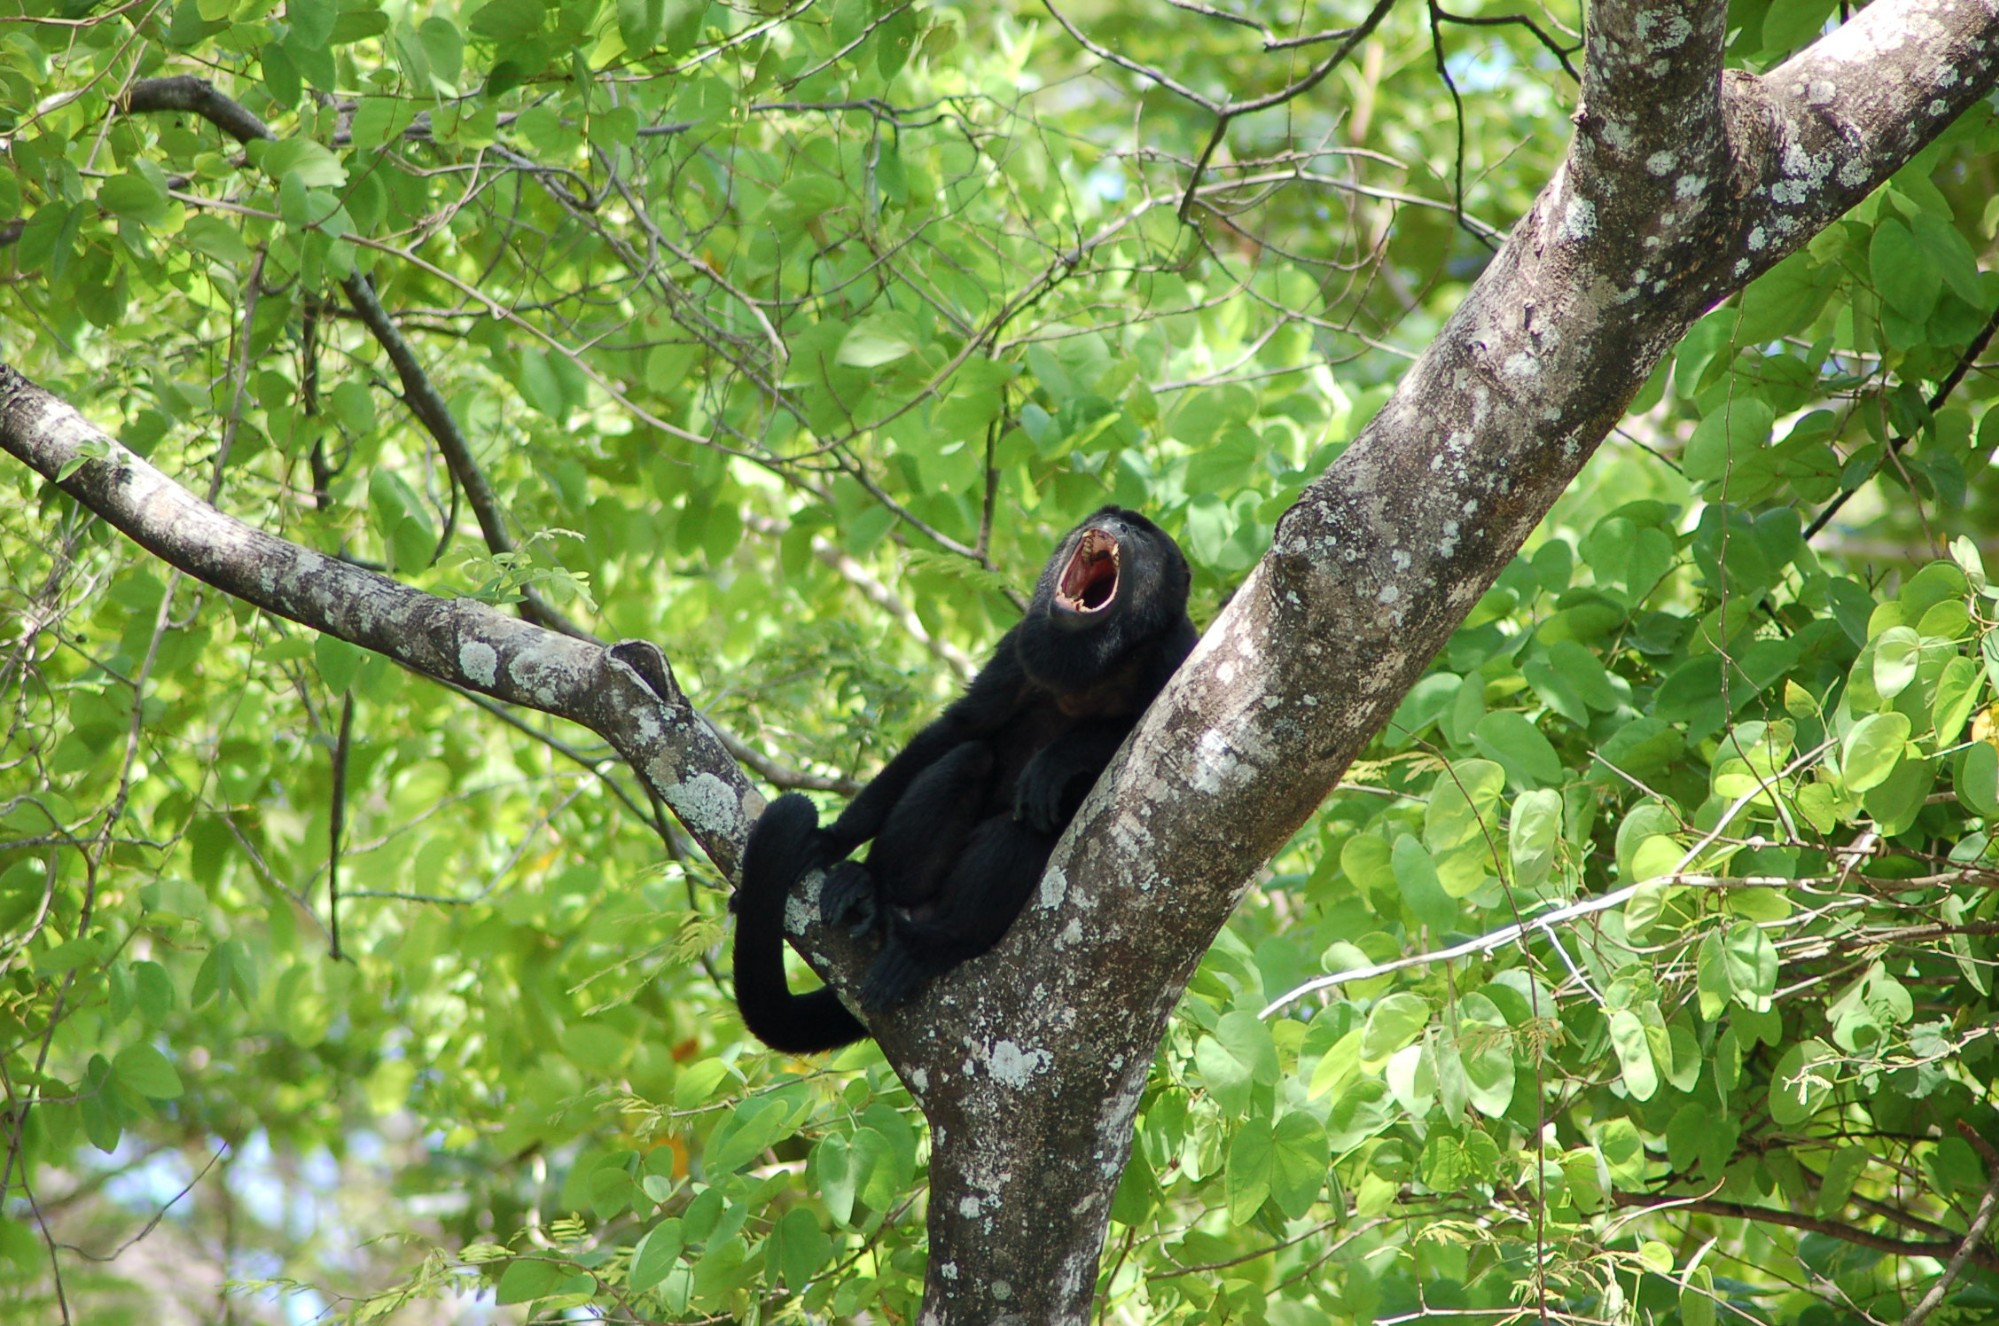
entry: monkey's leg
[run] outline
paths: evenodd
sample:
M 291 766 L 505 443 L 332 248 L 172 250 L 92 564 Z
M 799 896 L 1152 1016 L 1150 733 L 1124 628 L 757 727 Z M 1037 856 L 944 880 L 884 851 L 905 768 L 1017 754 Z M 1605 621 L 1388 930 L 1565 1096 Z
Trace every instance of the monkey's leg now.
M 862 991 L 862 1007 L 873 1012 L 905 1003 L 932 977 L 991 948 L 1005 934 L 1038 881 L 1057 837 L 1001 815 L 989 818 L 978 826 L 930 905 L 912 911 L 898 908 L 891 913 L 887 943 L 870 971 Z
M 870 848 L 866 868 L 849 861 L 831 871 L 821 891 L 821 913 L 829 924 L 847 924 L 857 934 L 877 923 L 878 906 L 920 907 L 933 898 L 966 844 L 983 811 L 994 762 L 991 747 L 983 740 L 962 743 L 922 770 L 893 807 Z

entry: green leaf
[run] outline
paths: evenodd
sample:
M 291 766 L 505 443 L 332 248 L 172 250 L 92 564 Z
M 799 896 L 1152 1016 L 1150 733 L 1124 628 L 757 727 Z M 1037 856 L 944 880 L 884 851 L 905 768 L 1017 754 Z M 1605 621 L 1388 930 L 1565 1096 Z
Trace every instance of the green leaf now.
M 1472 843 L 1481 843 L 1497 839 L 1501 821 L 1499 811 L 1507 771 L 1499 764 L 1486 760 L 1458 760 L 1438 773 L 1431 788 L 1424 820 L 1423 845 L 1438 853 Z
M 148 225 L 156 225 L 165 220 L 170 202 L 162 179 L 157 178 L 159 171 L 148 162 L 142 167 L 104 181 L 98 192 L 98 203 L 111 213 Z
M 1999 751 L 1989 741 L 1976 741 L 1965 750 L 1956 783 L 1958 800 L 1975 814 L 1988 819 L 1999 818 Z
M 320 49 L 325 47 L 332 33 L 338 10 L 335 0 L 287 0 L 285 11 L 286 22 L 290 25 L 289 43 L 302 49 Z
M 664 28 L 666 8 L 665 0 L 617 0 L 616 11 L 618 27 L 627 50 L 636 53 L 648 52 L 659 44 Z
M 1784 0 L 1769 7 L 1762 21 L 1762 50 L 1773 55 L 1791 51 L 1808 44 L 1817 38 L 1837 6 L 1837 0 Z M 1667 1269 L 1672 1265 L 1669 1258 Z
M 1376 1002 L 1368 1014 L 1361 1041 L 1361 1056 L 1364 1064 L 1381 1064 L 1396 1051 L 1413 1042 L 1428 1023 L 1432 1012 L 1432 1005 L 1420 995 L 1404 991 L 1389 994 Z
M 1461 1136 L 1439 1127 L 1426 1140 L 1420 1163 L 1420 1170 L 1424 1183 L 1440 1193 L 1456 1192 L 1476 1183 L 1490 1182 L 1498 1177 L 1500 1155 L 1498 1146 L 1490 1136 L 1474 1127 Z
M 849 330 L 842 340 L 836 354 L 836 362 L 849 367 L 872 368 L 895 362 L 913 353 L 917 347 L 903 336 L 882 323 L 861 323 Z
M 1293 1110 L 1279 1118 L 1272 1132 L 1272 1167 L 1268 1182 L 1271 1197 L 1280 1212 L 1293 1220 L 1302 1217 L 1310 1211 L 1324 1189 L 1330 1156 L 1325 1128 L 1314 1116 Z
M 197 214 L 189 218 L 182 232 L 183 239 L 191 247 L 207 256 L 230 265 L 241 265 L 249 262 L 251 256 L 237 229 L 216 217 L 205 214 Z
M 254 142 L 249 149 L 250 156 L 271 178 L 281 181 L 292 180 L 306 188 L 340 188 L 348 182 L 345 165 L 327 149 L 311 139 L 289 138 L 273 142 Z
M 1560 784 L 1564 776 L 1560 760 L 1546 737 L 1525 716 L 1513 711 L 1497 711 L 1487 715 L 1472 729 L 1472 741 L 1482 754 L 1502 765 L 1510 783 L 1519 788 L 1544 787 Z
M 1392 849 L 1393 874 L 1404 906 L 1417 923 L 1440 933 L 1454 929 L 1460 916 L 1460 906 L 1445 890 L 1440 880 L 1436 863 L 1413 836 L 1405 834 L 1398 838 Z
M 1781 1056 L 1772 1074 L 1769 1091 L 1769 1106 L 1772 1118 L 1780 1127 L 1794 1128 L 1807 1122 L 1823 1107 L 1832 1094 L 1838 1054 L 1822 1041 L 1813 1038 L 1793 1045 Z
M 643 1292 L 659 1285 L 678 1264 L 683 1246 L 682 1221 L 677 1217 L 669 1217 L 660 1221 L 645 1233 L 633 1249 L 628 1285 L 633 1291 Z
M 564 1268 L 550 1261 L 533 1258 L 517 1258 L 507 1268 L 498 1281 L 495 1298 L 499 1305 L 526 1303 L 551 1295 L 559 1289 L 568 1277 Z
M 1611 1043 L 1619 1063 L 1621 1076 L 1627 1091 L 1638 1101 L 1648 1101 L 1656 1092 L 1659 1080 L 1643 1024 L 1630 1009 L 1617 1009 L 1608 1016 L 1608 1029 Z
M 1842 743 L 1841 763 L 1847 787 L 1853 793 L 1863 792 L 1884 782 L 1901 761 L 1912 724 L 1906 714 L 1891 712 L 1866 715 L 1849 731 Z
M 1562 825 L 1562 801 L 1559 792 L 1544 788 L 1525 792 L 1516 800 L 1511 813 L 1508 831 L 1508 850 L 1515 888 L 1531 891 L 1538 890 L 1550 874 Z
M 1457 1008 L 1459 1052 L 1471 1106 L 1490 1118 L 1499 1118 L 1511 1105 L 1515 1089 L 1516 1072 L 1513 1034 L 1500 1010 L 1486 994 L 1475 992 L 1462 997 Z
M 773 1272 L 790 1290 L 801 1291 L 811 1282 L 832 1256 L 834 1244 L 809 1209 L 795 1207 L 778 1220 L 772 1231 L 766 1253 L 767 1279 Z
M 1257 1117 L 1246 1120 L 1238 1129 L 1230 1145 L 1225 1173 L 1227 1202 L 1231 1224 L 1240 1226 L 1253 1217 L 1270 1195 L 1270 1184 L 1276 1161 L 1272 1128 L 1268 1119 Z
M 1933 708 L 1933 720 L 1936 744 L 1941 748 L 1954 744 L 1982 694 L 1983 675 L 1979 665 L 1969 657 L 1957 656 L 1949 659 L 1938 677 Z
M 1724 407 L 1706 414 L 1696 427 L 1685 449 L 1682 461 L 1687 478 L 1699 482 L 1715 482 L 1727 475 L 1732 467 L 1756 455 L 1769 442 L 1775 420 L 1775 411 L 1767 401 L 1753 397 L 1731 397 Z
M 858 1176 L 847 1137 L 841 1134 L 830 1133 L 820 1139 L 812 1151 L 811 1162 L 817 1189 L 830 1217 L 839 1225 L 850 1224 L 858 1186 Z
M 553 11 L 539 0 L 493 0 L 470 15 L 468 28 L 475 34 L 508 45 L 520 44 L 541 33 L 545 16 Z
M 156 1100 L 175 1100 L 183 1094 L 184 1088 L 178 1073 L 164 1054 L 150 1044 L 135 1043 L 120 1051 L 113 1061 L 115 1076 L 120 1085 L 137 1095 Z
M 1753 922 L 1741 921 L 1731 926 L 1722 939 L 1723 958 L 1732 996 L 1742 1007 L 1752 1012 L 1764 1012 L 1769 1008 L 1780 970 L 1780 960 L 1774 944 L 1762 928 Z
M 1908 227 L 1894 217 L 1887 217 L 1877 226 L 1869 247 L 1869 262 L 1875 290 L 1889 306 L 1911 322 L 1920 323 L 1928 319 L 1941 292 L 1943 280 L 1940 268 L 1930 253 L 1916 242 Z
M 1921 650 L 1921 638 L 1913 627 L 1897 626 L 1885 631 L 1874 640 L 1873 678 L 1876 689 L 1884 701 L 1899 695 L 1915 678 Z

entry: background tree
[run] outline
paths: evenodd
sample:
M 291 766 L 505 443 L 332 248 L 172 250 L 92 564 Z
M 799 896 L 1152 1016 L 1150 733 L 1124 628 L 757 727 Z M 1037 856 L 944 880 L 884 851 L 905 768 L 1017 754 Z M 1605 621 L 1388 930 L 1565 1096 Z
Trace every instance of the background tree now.
M 1985 3 L 1610 3 L 1575 11 L 1303 8 L 1279 30 L 1202 5 L 1158 11 L 493 4 L 416 11 L 187 2 L 7 25 L 7 360 L 0 423 L 25 512 L 0 531 L 14 616 L 0 857 L 6 1121 L 0 1256 L 24 1305 L 69 1319 L 158 1314 L 164 1267 L 194 1316 L 374 1315 L 496 1283 L 498 1300 L 656 1321 L 784 1315 L 957 1319 L 1308 1320 L 1416 1313 L 1810 1321 L 1988 1312 L 1998 1282 L 1989 816 L 1999 815 L 1991 603 L 1976 537 L 1990 495 L 1994 54 L 1999 18 Z M 723 882 L 757 802 L 738 759 L 775 785 L 848 791 L 997 636 L 1054 533 L 1107 496 L 1161 515 L 1193 555 L 1208 638 L 1084 815 L 1014 937 L 863 1046 L 807 1066 L 747 1046 L 712 976 Z

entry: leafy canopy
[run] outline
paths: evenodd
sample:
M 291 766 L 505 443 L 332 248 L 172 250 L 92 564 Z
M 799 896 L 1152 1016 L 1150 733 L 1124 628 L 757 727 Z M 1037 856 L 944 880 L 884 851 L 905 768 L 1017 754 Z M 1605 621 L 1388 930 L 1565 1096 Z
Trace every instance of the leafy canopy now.
M 1550 173 L 1568 137 L 1576 7 L 1479 27 L 1401 7 L 1311 94 L 1236 121 L 1197 176 L 1215 118 L 1154 80 L 1092 59 L 1042 8 L 833 3 L 189 1 L 103 12 L 33 3 L 0 30 L 7 355 L 227 511 L 447 594 L 542 595 L 601 633 L 660 641 L 698 704 L 750 747 L 835 789 L 866 777 L 1001 631 L 1054 533 L 1105 499 L 1154 512 L 1190 551 L 1204 619 L 1265 548 L 1276 516 L 1363 424 Z M 1699 324 L 1207 959 L 1153 1071 L 1102 1274 L 1112 1320 L 1288 1323 L 1533 1304 L 1587 1318 L 1813 1322 L 1902 1314 L 1934 1279 L 1994 1178 L 1995 684 L 1993 378 L 1975 366 L 1992 328 L 1999 131 L 1981 110 L 1830 230 Z M 625 774 L 579 734 L 487 708 L 170 576 L 19 467 L 8 467 L 0 873 L 2 1286 L 41 1319 L 62 1284 L 73 1320 L 149 1318 L 162 1285 L 235 1283 L 246 1316 L 387 1315 L 412 1298 L 467 1295 L 671 1319 L 910 1317 L 921 1286 L 925 1135 L 906 1095 L 870 1046 L 808 1065 L 747 1043 L 716 978 L 723 884 Z M 1078 4 L 1062 13 L 1094 42 L 1220 102 L 1302 78 L 1361 7 L 1309 5 L 1268 34 L 1191 9 Z M 508 538 L 495 540 L 343 285 L 365 275 L 464 437 Z M 1734 4 L 1731 62 L 1764 69 L 1818 34 L 1832 3 Z M 196 110 L 117 112 L 139 79 L 197 73 L 271 132 L 246 146 Z M 1951 1287 L 1963 1313 L 1992 1312 L 1999 1279 L 1989 1237 Z M 337 908 L 327 897 L 334 806 L 341 808 Z

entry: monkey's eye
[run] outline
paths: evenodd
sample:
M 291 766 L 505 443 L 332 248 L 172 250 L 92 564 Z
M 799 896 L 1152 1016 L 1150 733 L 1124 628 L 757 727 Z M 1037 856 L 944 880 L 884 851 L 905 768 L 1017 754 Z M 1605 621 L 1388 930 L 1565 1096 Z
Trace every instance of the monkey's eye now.
M 1084 533 L 1060 577 L 1055 598 L 1057 605 L 1067 610 L 1082 613 L 1097 613 L 1115 600 L 1118 588 L 1121 550 L 1117 539 L 1107 531 L 1092 527 Z

